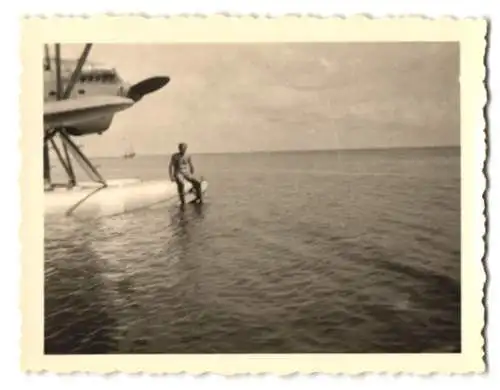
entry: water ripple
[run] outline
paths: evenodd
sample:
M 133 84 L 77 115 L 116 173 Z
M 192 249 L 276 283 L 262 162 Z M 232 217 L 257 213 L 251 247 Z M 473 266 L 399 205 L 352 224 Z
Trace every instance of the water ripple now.
M 460 189 L 458 156 L 412 159 L 419 164 L 404 164 L 404 157 L 398 156 L 397 165 L 378 154 L 362 164 L 356 159 L 328 159 L 328 155 L 310 155 L 303 157 L 263 157 L 265 169 L 258 168 L 256 161 L 238 157 L 223 164 L 231 169 L 220 170 L 220 156 L 202 161 L 211 180 L 210 195 L 204 207 L 192 206 L 182 212 L 175 208 L 148 210 L 133 215 L 119 216 L 85 224 L 66 220 L 45 222 L 45 349 L 47 353 L 132 353 L 421 352 L 460 352 Z M 312 158 L 316 166 L 338 164 L 333 168 L 314 173 L 302 167 L 314 166 L 301 159 Z M 377 171 L 378 175 L 370 175 L 362 170 L 367 166 Z

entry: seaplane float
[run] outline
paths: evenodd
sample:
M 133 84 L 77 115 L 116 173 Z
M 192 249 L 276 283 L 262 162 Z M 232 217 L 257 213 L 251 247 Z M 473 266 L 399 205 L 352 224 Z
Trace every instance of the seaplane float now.
M 137 178 L 105 180 L 96 167 L 84 153 L 74 138 L 92 135 L 101 135 L 111 127 L 114 115 L 133 106 L 145 96 L 162 88 L 170 82 L 170 78 L 166 76 L 151 77 L 134 84 L 126 82 L 118 73 L 115 67 L 93 63 L 87 60 L 93 44 L 86 44 L 79 59 L 61 59 L 61 44 L 55 43 L 54 56 L 50 55 L 49 45 L 45 44 L 44 63 L 44 128 L 43 157 L 45 216 L 60 216 L 82 218 L 90 218 L 106 216 L 135 211 L 165 202 L 174 202 L 178 197 L 176 184 L 168 180 L 154 180 L 144 181 Z M 54 183 L 51 178 L 50 150 L 56 155 L 67 177 L 67 183 Z M 75 175 L 74 163 L 79 164 L 90 180 L 81 182 Z M 187 202 L 196 200 L 193 189 L 187 182 L 185 188 Z M 208 183 L 202 180 L 202 192 L 206 191 Z

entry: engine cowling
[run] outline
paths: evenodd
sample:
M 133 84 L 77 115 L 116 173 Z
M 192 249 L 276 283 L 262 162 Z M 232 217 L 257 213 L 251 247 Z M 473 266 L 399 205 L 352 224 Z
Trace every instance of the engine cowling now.
M 111 124 L 113 120 L 112 114 L 107 116 L 101 117 L 89 120 L 77 126 L 74 126 L 66 129 L 68 133 L 73 136 L 81 136 L 97 134 L 99 135 L 103 133 L 110 128 Z

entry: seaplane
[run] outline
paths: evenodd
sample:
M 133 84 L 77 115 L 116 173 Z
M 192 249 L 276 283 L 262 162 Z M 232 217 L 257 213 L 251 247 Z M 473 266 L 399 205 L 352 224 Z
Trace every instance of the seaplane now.
M 153 76 L 133 84 L 123 79 L 114 67 L 87 61 L 93 44 L 87 43 L 78 59 L 66 59 L 61 57 L 61 43 L 54 43 L 54 56 L 51 56 L 49 44 L 45 44 L 43 64 L 44 78 L 44 103 L 43 124 L 44 128 L 43 151 L 43 163 L 45 206 L 45 216 L 54 215 L 81 218 L 92 218 L 129 212 L 163 202 L 173 201 L 178 197 L 176 184 L 168 180 L 155 180 L 143 181 L 138 178 L 106 180 L 74 139 L 80 137 L 102 135 L 111 128 L 114 116 L 140 102 L 144 97 L 165 87 L 170 81 L 169 76 Z M 54 152 L 67 177 L 67 183 L 53 183 L 51 176 L 50 150 Z M 74 167 L 76 162 L 88 176 L 90 180 L 82 181 L 77 180 Z M 186 182 L 186 201 L 196 201 L 192 187 Z M 202 180 L 202 192 L 206 191 L 208 184 Z

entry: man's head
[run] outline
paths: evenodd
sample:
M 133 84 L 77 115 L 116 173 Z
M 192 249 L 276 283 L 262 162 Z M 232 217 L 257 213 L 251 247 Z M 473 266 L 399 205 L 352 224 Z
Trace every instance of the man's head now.
M 184 154 L 186 152 L 187 148 L 187 144 L 183 142 L 178 144 L 178 149 L 181 154 Z

